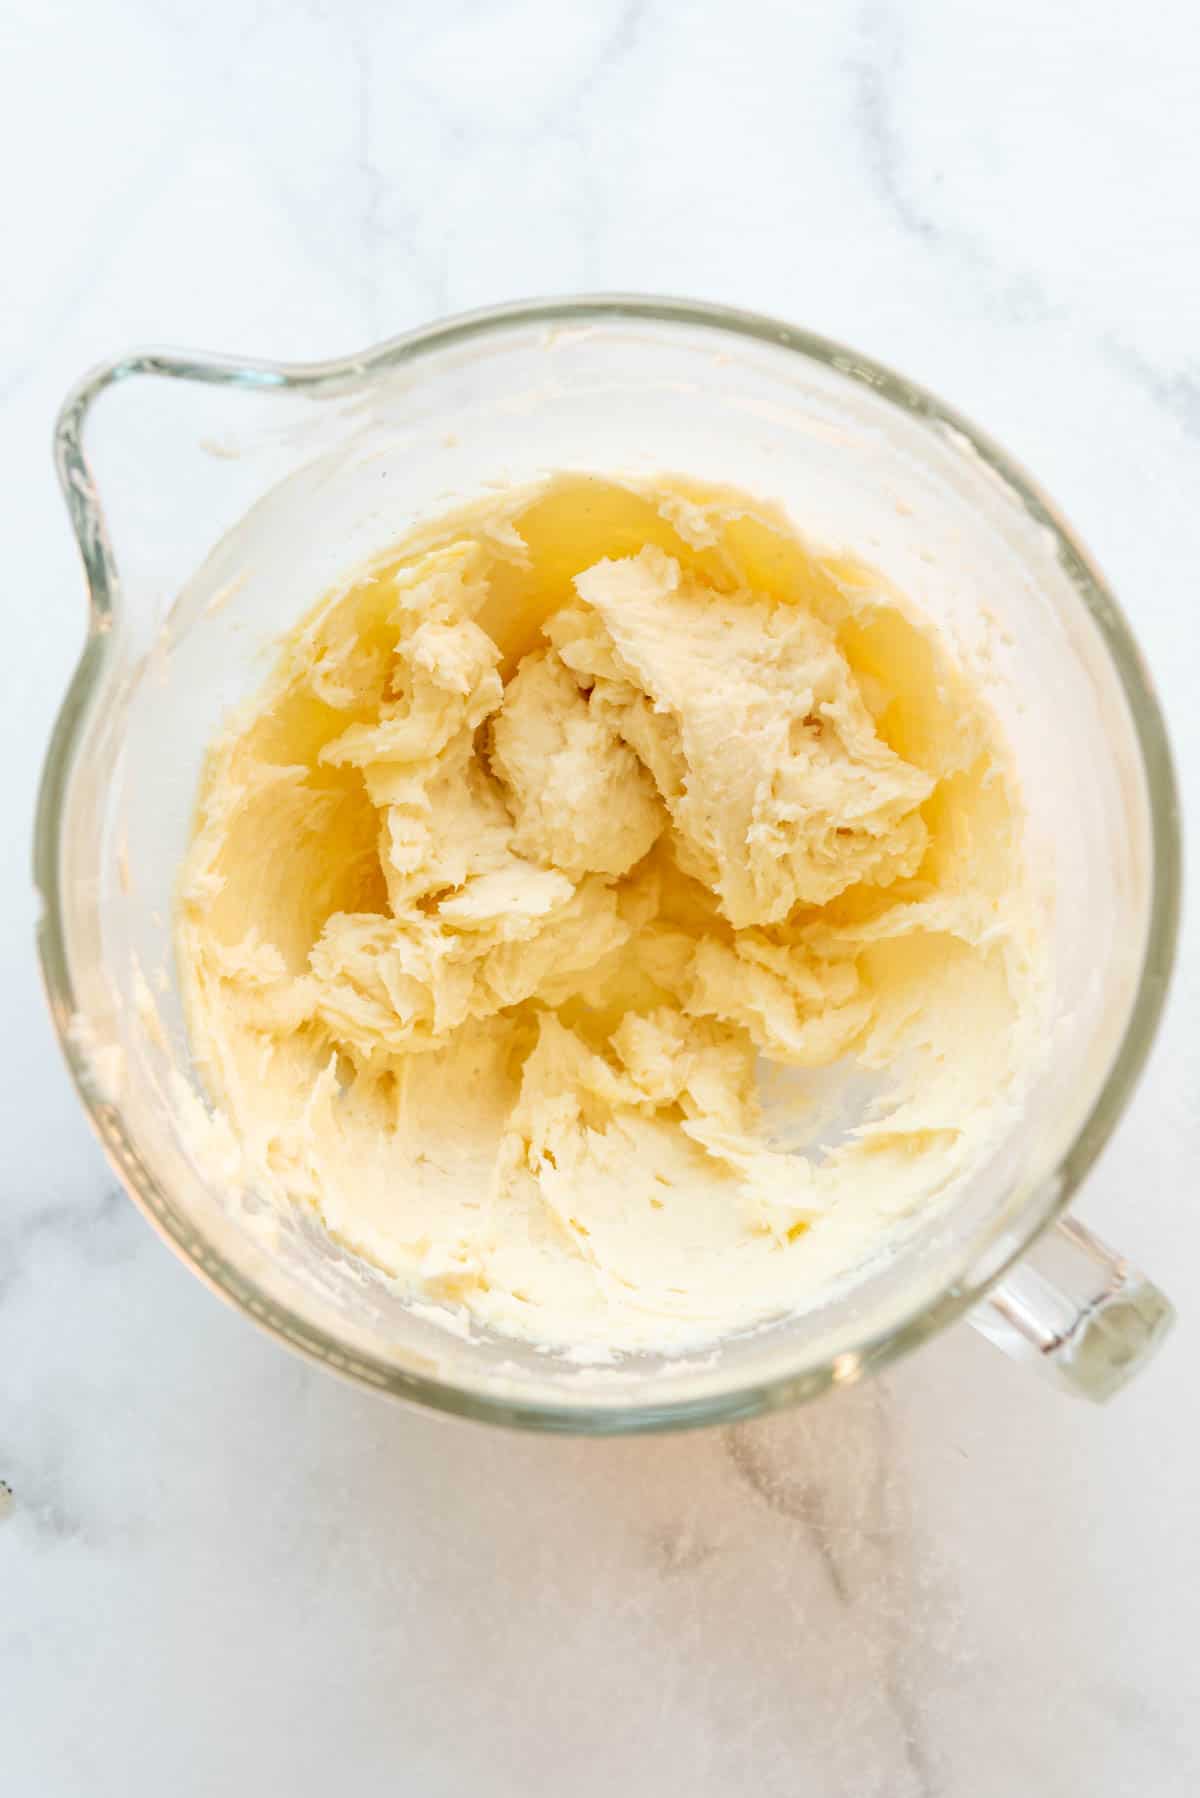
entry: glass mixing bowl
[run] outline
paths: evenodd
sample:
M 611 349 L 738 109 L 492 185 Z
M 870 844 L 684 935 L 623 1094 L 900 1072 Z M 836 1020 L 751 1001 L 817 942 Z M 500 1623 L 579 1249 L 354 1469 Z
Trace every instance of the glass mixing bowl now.
M 36 828 L 35 876 L 44 905 L 38 938 L 50 1004 L 72 1076 L 108 1156 L 134 1200 L 195 1273 L 285 1343 L 379 1390 L 464 1415 L 552 1430 L 629 1431 L 748 1416 L 859 1379 L 967 1312 L 985 1333 L 1093 1398 L 1113 1392 L 1161 1336 L 1172 1314 L 1158 1290 L 1061 1212 L 1125 1107 L 1160 1015 L 1176 933 L 1180 856 L 1177 803 L 1163 721 L 1128 626 L 1088 556 L 1033 483 L 984 435 L 924 391 L 854 352 L 770 319 L 694 303 L 603 296 L 511 306 L 442 322 L 347 359 L 304 367 L 162 353 L 133 354 L 97 368 L 70 394 L 57 425 L 57 461 L 88 579 L 90 632 L 47 753 Z M 644 1355 L 594 1370 L 484 1332 L 455 1335 L 431 1321 L 300 1212 L 280 1219 L 214 1189 L 190 1157 L 179 1120 L 195 1089 L 171 952 L 172 887 L 188 839 L 201 758 L 226 712 L 264 679 L 268 645 L 335 581 L 425 517 L 495 486 L 563 469 L 644 474 L 669 469 L 781 501 L 807 537 L 857 552 L 924 608 L 989 695 L 1016 751 L 1053 965 L 1052 1051 L 1020 1120 L 947 1209 L 930 1211 L 815 1308 L 679 1361 Z

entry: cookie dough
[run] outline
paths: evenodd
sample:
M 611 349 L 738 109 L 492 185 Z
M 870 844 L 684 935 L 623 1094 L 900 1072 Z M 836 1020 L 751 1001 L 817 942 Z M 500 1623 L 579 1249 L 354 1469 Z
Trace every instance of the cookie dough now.
M 798 1308 L 878 1250 L 897 1221 L 952 1189 L 992 1137 L 1018 1089 L 1034 966 L 1013 781 L 990 712 L 927 624 L 869 568 L 808 548 L 781 514 L 738 494 L 671 480 L 652 487 L 567 476 L 437 521 L 318 605 L 287 639 L 267 687 L 212 746 L 180 892 L 176 935 L 194 1051 L 222 1129 L 238 1142 L 241 1181 L 281 1203 L 312 1206 L 333 1234 L 413 1293 L 483 1325 L 580 1355 L 688 1347 Z

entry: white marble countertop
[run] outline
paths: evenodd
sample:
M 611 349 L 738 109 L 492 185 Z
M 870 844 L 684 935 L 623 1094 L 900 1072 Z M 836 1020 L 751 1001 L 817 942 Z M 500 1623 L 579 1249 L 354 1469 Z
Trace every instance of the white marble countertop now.
M 540 0 L 152 5 L 146 0 L 15 0 L 4 23 L 0 107 L 5 182 L 0 429 L 4 461 L 3 1198 L 0 1214 L 0 1476 L 13 1488 L 0 1524 L 0 1768 L 15 1798 L 208 1793 L 647 1794 L 1017 1798 L 1191 1798 L 1200 1787 L 1200 1448 L 1194 1427 L 1200 1327 L 1200 935 L 1189 921 L 1168 1019 L 1139 1095 L 1087 1188 L 1081 1211 L 1170 1287 L 1182 1314 L 1173 1339 L 1145 1378 L 1105 1411 L 1061 1398 L 959 1330 L 871 1386 L 761 1426 L 606 1444 L 513 1437 L 391 1407 L 293 1359 L 201 1290 L 116 1190 L 71 1096 L 37 990 L 28 866 L 34 778 L 83 625 L 81 580 L 50 465 L 49 424 L 65 386 L 89 361 L 144 340 L 302 358 L 347 351 L 443 312 L 537 292 L 626 288 L 693 294 L 780 313 L 887 359 L 975 416 L 1041 476 L 1116 584 L 1160 684 L 1193 823 L 1200 780 L 1200 206 L 1195 175 L 1200 23 L 1193 5 L 1049 7 L 1041 0 L 881 0 L 881 4 Z

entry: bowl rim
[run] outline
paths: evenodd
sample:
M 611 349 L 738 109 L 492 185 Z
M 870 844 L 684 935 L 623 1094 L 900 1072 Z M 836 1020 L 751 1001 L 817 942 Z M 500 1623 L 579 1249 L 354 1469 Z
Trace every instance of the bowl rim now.
M 985 432 L 923 387 L 849 347 L 771 316 L 704 301 L 618 292 L 513 301 L 441 319 L 345 357 L 306 363 L 147 349 L 112 358 L 87 372 L 66 395 L 54 429 L 54 459 L 88 582 L 89 630 L 50 737 L 36 802 L 32 875 L 42 902 L 36 944 L 55 1030 L 81 1103 L 118 1178 L 158 1233 L 207 1285 L 277 1339 L 360 1384 L 455 1415 L 546 1432 L 618 1434 L 738 1420 L 808 1399 L 890 1363 L 968 1311 L 1065 1208 L 1112 1133 L 1134 1090 L 1161 1018 L 1177 944 L 1182 878 L 1180 804 L 1166 727 L 1150 677 L 1128 622 L 1086 549 L 1033 478 Z M 181 1217 L 127 1134 L 118 1108 L 96 1097 L 82 1045 L 69 1028 L 77 1008 L 67 951 L 60 858 L 64 802 L 76 753 L 93 703 L 103 690 L 120 596 L 119 575 L 83 440 L 90 411 L 103 391 L 134 376 L 154 376 L 220 386 L 315 393 L 349 389 L 378 374 L 482 336 L 529 327 L 631 321 L 699 328 L 789 351 L 870 390 L 909 415 L 958 434 L 1053 539 L 1057 556 L 1101 636 L 1129 707 L 1142 764 L 1152 839 L 1148 923 L 1136 993 L 1116 1052 L 1088 1113 L 1052 1177 L 1030 1194 L 1019 1215 L 990 1220 L 963 1252 L 961 1275 L 931 1302 L 921 1300 L 857 1349 L 739 1387 L 682 1400 L 605 1402 L 598 1394 L 581 1403 L 499 1398 L 400 1368 L 347 1345 L 260 1290 Z

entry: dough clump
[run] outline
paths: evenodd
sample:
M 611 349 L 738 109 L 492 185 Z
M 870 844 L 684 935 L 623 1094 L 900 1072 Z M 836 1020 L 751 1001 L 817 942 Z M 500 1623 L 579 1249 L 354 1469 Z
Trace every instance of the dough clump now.
M 898 1222 L 952 1189 L 994 1134 L 1017 1087 L 1034 978 L 1016 795 L 992 717 L 930 628 L 871 570 L 805 546 L 781 515 L 738 494 L 671 480 L 649 487 L 568 476 L 437 521 L 317 606 L 286 640 L 269 684 L 212 746 L 180 892 L 176 932 L 193 1048 L 223 1130 L 238 1142 L 243 1181 L 282 1203 L 310 1205 L 333 1234 L 412 1291 L 479 1324 L 583 1355 L 689 1347 L 797 1308 L 871 1255 Z M 830 1068 L 866 1093 L 848 1133 L 829 1116 Z

